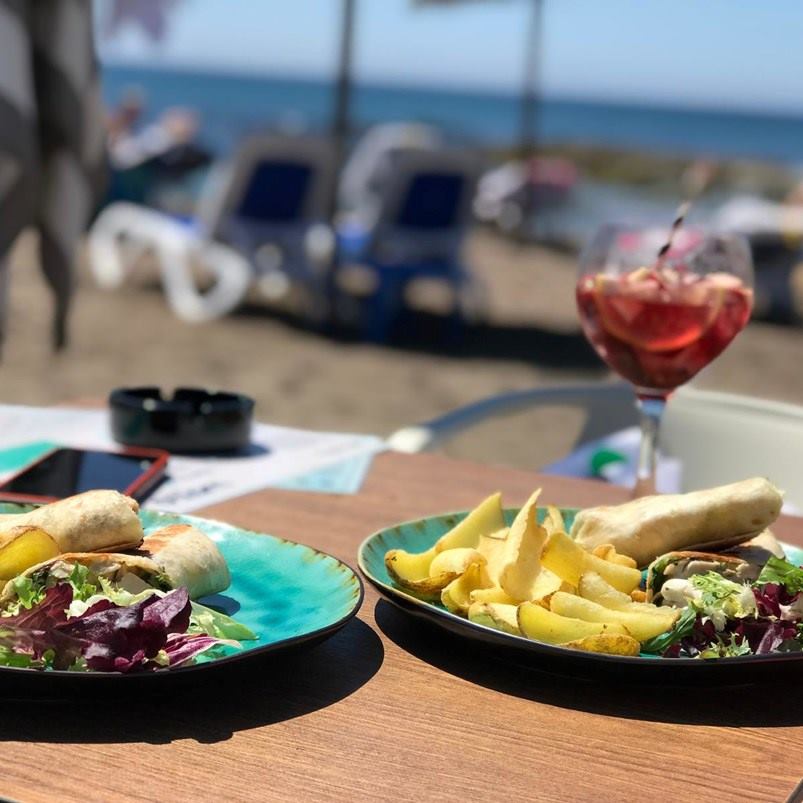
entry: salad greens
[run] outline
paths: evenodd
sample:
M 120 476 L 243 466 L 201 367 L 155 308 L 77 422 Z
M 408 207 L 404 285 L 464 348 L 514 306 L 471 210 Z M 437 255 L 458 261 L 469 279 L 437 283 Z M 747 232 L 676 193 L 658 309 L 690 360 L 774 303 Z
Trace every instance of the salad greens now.
M 82 564 L 67 564 L 54 570 L 36 572 L 29 576 L 21 576 L 12 581 L 18 599 L 0 614 L 0 666 L 7 666 L 80 671 L 151 671 L 164 667 L 173 668 L 191 661 L 202 654 L 228 647 L 240 647 L 239 641 L 258 638 L 249 628 L 224 614 L 190 600 L 186 587 L 165 591 L 145 586 L 142 581 L 114 585 L 107 579 L 93 574 Z
M 777 652 L 803 651 L 803 569 L 786 560 L 773 557 L 767 563 L 754 584 L 740 584 L 712 572 L 690 576 L 685 592 L 687 604 L 672 629 L 642 644 L 643 651 L 670 657 L 689 657 L 714 658 Z
M 774 583 L 783 586 L 789 594 L 803 591 L 803 568 L 797 567 L 787 560 L 777 558 L 772 556 L 764 567 L 756 583 L 762 585 L 769 583 Z

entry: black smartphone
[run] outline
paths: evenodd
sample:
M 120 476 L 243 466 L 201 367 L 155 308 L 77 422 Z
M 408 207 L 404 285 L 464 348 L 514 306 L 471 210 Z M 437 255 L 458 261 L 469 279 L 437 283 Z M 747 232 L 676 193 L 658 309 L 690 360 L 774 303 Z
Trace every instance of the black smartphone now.
M 65 448 L 58 448 L 49 452 L 8 479 L 0 485 L 0 500 L 33 503 L 45 503 L 93 489 L 113 489 L 140 500 L 162 480 L 166 469 L 169 454 L 165 451 L 153 449 L 129 449 L 119 452 Z

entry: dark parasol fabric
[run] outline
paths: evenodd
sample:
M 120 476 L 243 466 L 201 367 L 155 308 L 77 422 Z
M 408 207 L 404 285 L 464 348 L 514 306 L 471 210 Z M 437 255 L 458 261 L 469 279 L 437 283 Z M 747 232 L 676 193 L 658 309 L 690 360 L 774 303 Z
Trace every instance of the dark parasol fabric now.
M 98 71 L 93 41 L 91 0 L 0 0 L 0 264 L 20 232 L 31 225 L 39 232 L 41 266 L 54 295 L 53 343 L 56 349 L 65 345 L 67 320 L 72 294 L 76 245 L 102 193 L 105 175 L 105 140 Z M 0 295 L 0 341 L 5 335 L 7 268 L 2 271 L 2 291 Z

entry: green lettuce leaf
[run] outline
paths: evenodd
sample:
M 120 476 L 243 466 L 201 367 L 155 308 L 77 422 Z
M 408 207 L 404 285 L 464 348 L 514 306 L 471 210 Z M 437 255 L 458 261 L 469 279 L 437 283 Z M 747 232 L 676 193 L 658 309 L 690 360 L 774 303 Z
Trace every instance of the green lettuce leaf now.
M 239 641 L 246 640 L 254 640 L 259 637 L 247 626 L 224 614 L 195 602 L 192 602 L 192 611 L 188 633 L 199 632 L 221 639 L 230 639 Z
M 80 616 L 100 600 L 107 600 L 119 606 L 126 607 L 138 604 L 152 595 L 165 596 L 165 593 L 154 588 L 147 588 L 135 593 L 126 589 L 114 586 L 107 578 L 99 577 L 97 579 L 99 586 L 89 597 L 78 599 L 74 598 L 68 610 L 68 616 L 73 617 Z
M 0 646 L 0 666 L 4 666 L 28 668 L 40 668 L 44 665 L 43 661 L 34 659 L 33 656 L 15 652 L 12 648 L 4 646 Z
M 736 634 L 730 634 L 729 640 L 725 641 L 721 639 L 711 645 L 700 653 L 700 657 L 704 659 L 709 658 L 733 657 L 752 654 L 747 638 L 743 639 L 738 638 Z
M 18 599 L 8 610 L 12 615 L 18 614 L 21 608 L 30 609 L 45 597 L 45 589 L 43 585 L 35 583 L 30 576 L 18 576 L 12 580 L 12 585 L 17 595 Z
M 687 607 L 682 610 L 679 617 L 675 622 L 671 630 L 660 634 L 642 643 L 641 651 L 646 653 L 659 654 L 663 654 L 666 649 L 691 633 L 693 629 L 697 617 L 697 613 L 692 607 Z
M 82 564 L 77 563 L 74 565 L 68 580 L 73 588 L 73 600 L 86 600 L 97 593 L 99 589 L 97 585 L 89 581 L 90 570 Z
M 783 585 L 790 594 L 794 594 L 803 590 L 803 569 L 786 560 L 772 556 L 767 562 L 756 581 L 757 586 L 772 583 Z
M 718 631 L 724 629 L 729 619 L 744 618 L 756 614 L 756 603 L 754 595 L 750 586 L 729 580 L 714 572 L 706 573 L 692 576 L 689 581 L 701 594 L 699 598 L 690 601 L 690 606 L 711 619 Z

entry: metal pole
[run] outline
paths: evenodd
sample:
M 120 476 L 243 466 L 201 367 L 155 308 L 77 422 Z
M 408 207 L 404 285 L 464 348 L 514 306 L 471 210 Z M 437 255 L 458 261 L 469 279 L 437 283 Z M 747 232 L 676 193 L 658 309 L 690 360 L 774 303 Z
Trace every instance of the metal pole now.
M 523 157 L 531 156 L 535 151 L 537 140 L 537 116 L 539 100 L 539 64 L 541 49 L 542 20 L 543 0 L 530 0 L 531 7 L 527 38 L 525 45 L 525 61 L 523 79 L 520 126 L 520 146 Z
M 529 171 L 531 162 L 537 151 L 537 116 L 539 101 L 539 59 L 541 48 L 542 10 L 542 0 L 530 0 L 530 18 L 525 46 L 525 61 L 522 88 L 519 149 L 521 158 L 525 162 L 526 178 L 521 201 L 520 214 L 517 228 L 520 236 L 525 236 L 530 229 L 530 223 L 536 206 L 535 191 Z
M 338 175 L 345 153 L 350 126 L 350 103 L 352 84 L 352 64 L 355 14 L 356 10 L 356 0 L 341 0 L 342 10 L 340 42 L 334 108 L 331 126 L 331 135 L 333 140 L 335 156 L 335 174 Z M 329 217 L 333 217 L 336 211 L 337 191 L 333 186 L 329 206 Z

